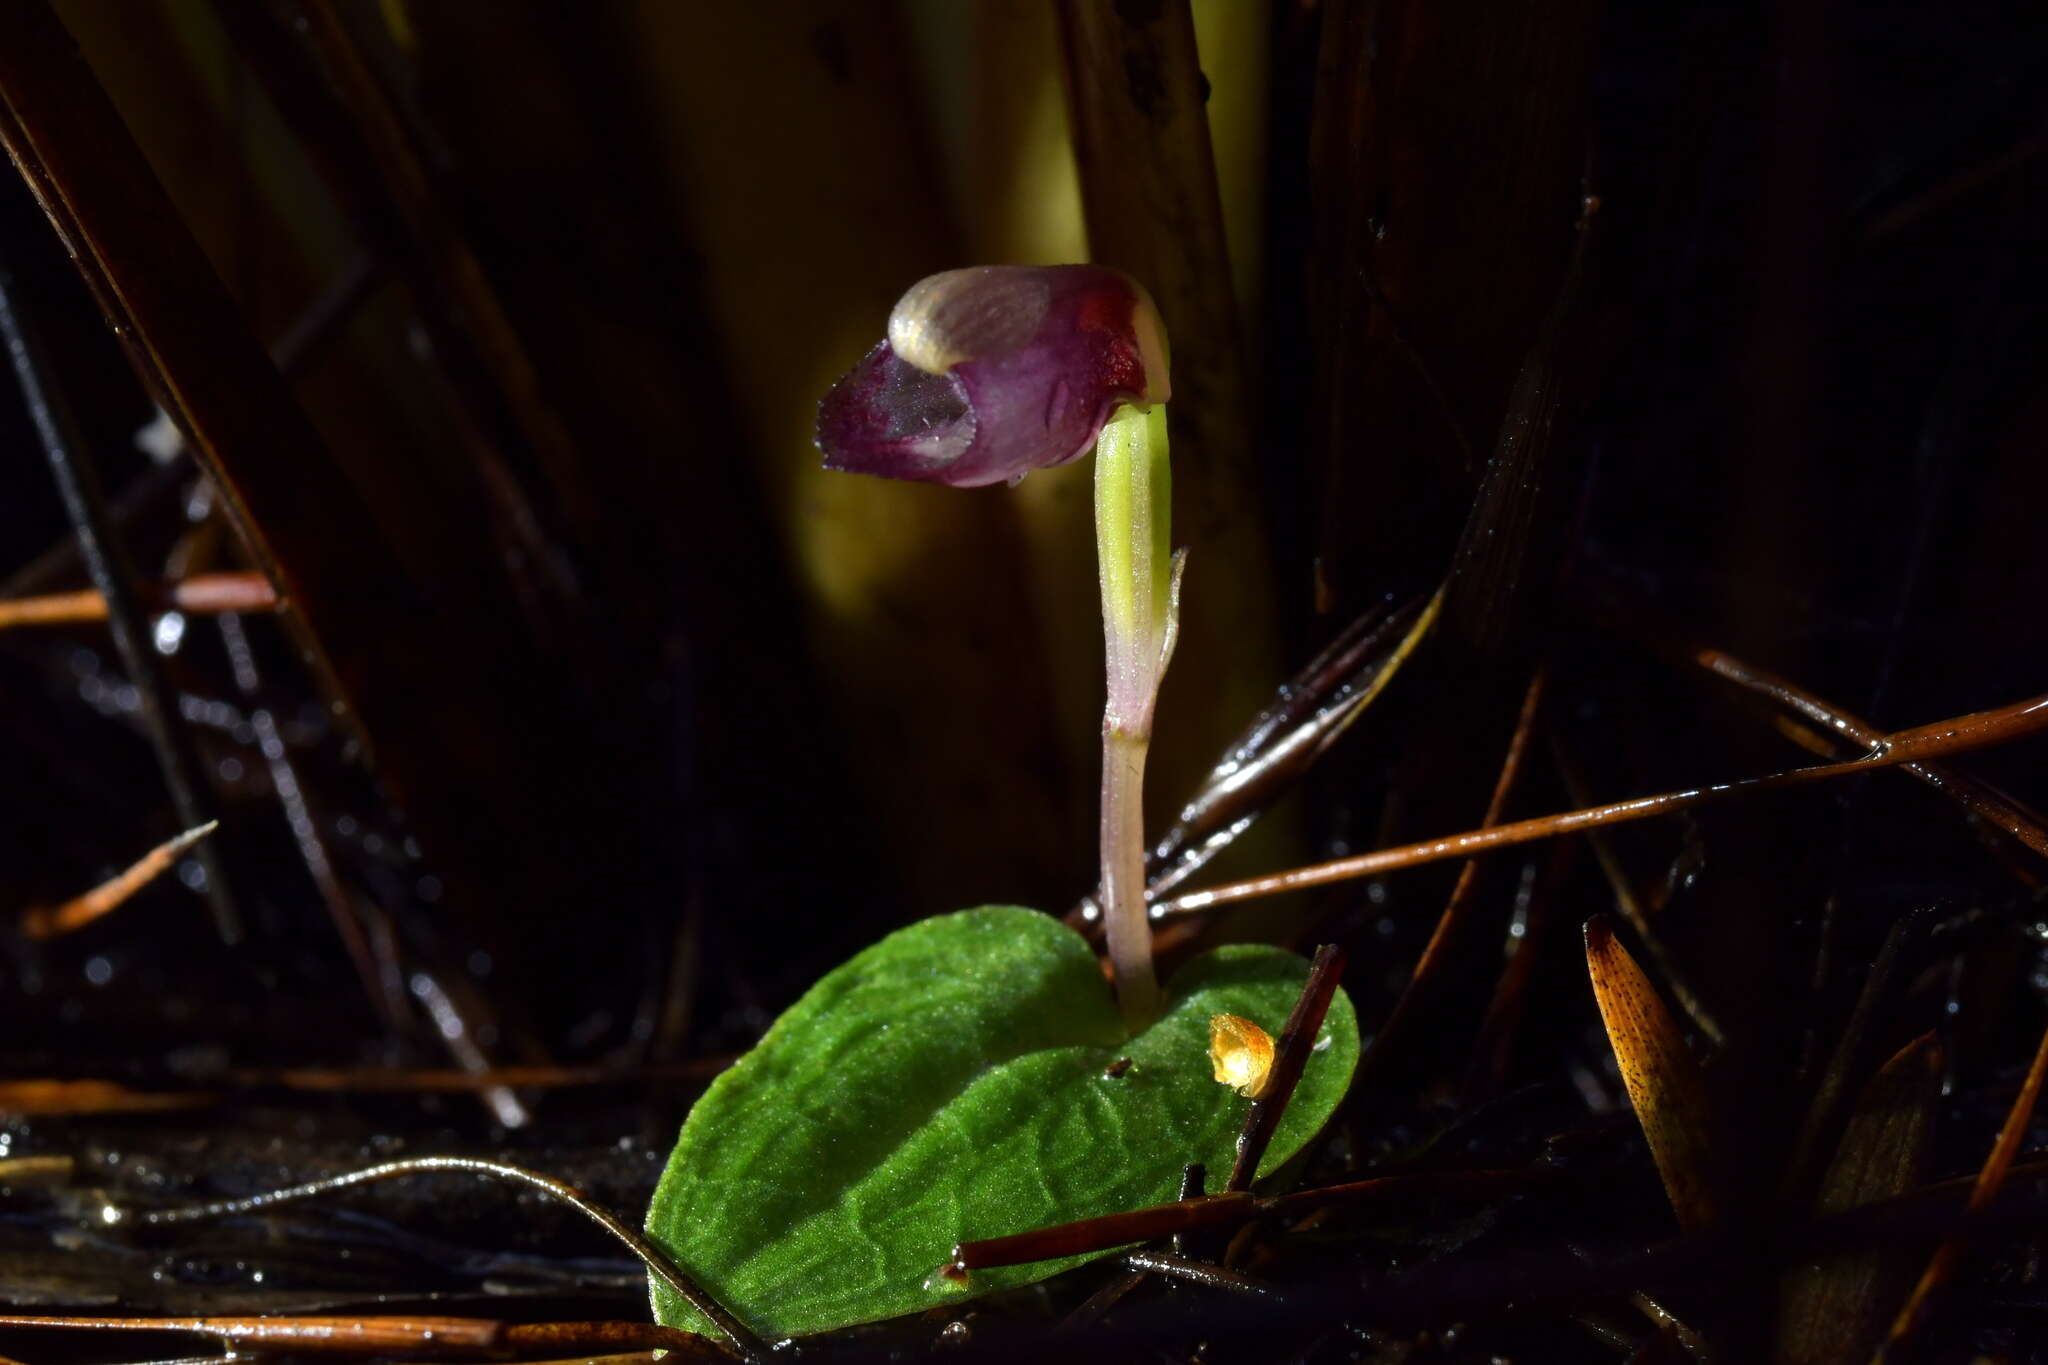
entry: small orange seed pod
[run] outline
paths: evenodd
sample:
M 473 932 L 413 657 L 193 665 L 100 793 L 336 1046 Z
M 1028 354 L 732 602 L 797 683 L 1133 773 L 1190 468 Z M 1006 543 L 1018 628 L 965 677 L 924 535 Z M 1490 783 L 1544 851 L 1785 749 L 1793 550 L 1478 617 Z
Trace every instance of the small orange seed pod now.
M 1212 1016 L 1210 1022 L 1210 1053 L 1216 1081 L 1233 1087 L 1242 1095 L 1256 1100 L 1266 1086 L 1274 1061 L 1274 1041 L 1266 1031 L 1253 1021 L 1235 1015 L 1220 1013 Z

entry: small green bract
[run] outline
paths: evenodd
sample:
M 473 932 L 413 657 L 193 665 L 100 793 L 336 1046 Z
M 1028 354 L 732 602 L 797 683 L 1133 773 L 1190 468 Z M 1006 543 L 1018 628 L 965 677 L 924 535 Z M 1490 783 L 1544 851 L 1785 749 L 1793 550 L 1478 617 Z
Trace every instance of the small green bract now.
M 943 915 L 899 930 L 827 975 L 774 1024 L 758 1046 L 714 1082 L 690 1113 L 652 1201 L 646 1229 L 699 1283 L 756 1330 L 770 1337 L 807 1334 L 882 1319 L 1041 1279 L 1092 1257 L 976 1272 L 963 1290 L 934 1276 L 954 1244 L 1172 1200 L 1185 1162 L 1201 1160 L 1220 1182 L 1249 1102 L 1212 1078 L 1207 1021 L 1217 1012 L 1246 1016 L 1277 1035 L 1307 976 L 1308 963 L 1281 948 L 1226 946 L 1190 962 L 1169 984 L 1165 1015 L 1128 1038 L 1096 957 L 1077 933 L 1036 910 L 996 906 Z M 1340 1103 L 1360 1053 L 1355 1014 L 1340 990 L 1261 1168 L 1263 1177 L 1300 1150 Z M 709 1334 L 710 1325 L 662 1289 L 654 1291 L 658 1321 Z M 1133 1063 L 1114 1078 L 1106 1070 L 1120 1057 Z

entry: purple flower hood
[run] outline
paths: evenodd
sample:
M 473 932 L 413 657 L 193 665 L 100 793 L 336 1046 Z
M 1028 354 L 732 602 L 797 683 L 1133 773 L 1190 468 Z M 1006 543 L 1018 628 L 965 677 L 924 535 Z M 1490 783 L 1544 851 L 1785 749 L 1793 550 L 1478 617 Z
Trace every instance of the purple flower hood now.
M 1165 332 L 1143 287 L 1119 272 L 1090 264 L 1045 267 L 985 266 L 944 272 L 919 281 L 900 299 L 889 319 L 888 336 L 832 387 L 819 405 L 816 440 L 828 469 L 965 487 L 1018 480 L 1028 471 L 1069 462 L 1089 450 L 1118 403 L 1164 401 L 1169 395 Z

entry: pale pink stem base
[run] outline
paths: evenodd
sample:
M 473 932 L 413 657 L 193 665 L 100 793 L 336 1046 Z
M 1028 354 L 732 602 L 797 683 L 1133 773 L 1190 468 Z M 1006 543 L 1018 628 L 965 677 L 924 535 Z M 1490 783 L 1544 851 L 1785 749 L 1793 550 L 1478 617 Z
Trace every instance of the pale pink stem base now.
M 1150 735 L 1131 733 L 1107 721 L 1104 727 L 1100 830 L 1102 906 L 1109 956 L 1114 970 L 1119 1004 L 1126 1021 L 1134 1031 L 1151 1023 L 1159 1015 L 1161 997 L 1154 969 L 1146 902 L 1143 779 Z

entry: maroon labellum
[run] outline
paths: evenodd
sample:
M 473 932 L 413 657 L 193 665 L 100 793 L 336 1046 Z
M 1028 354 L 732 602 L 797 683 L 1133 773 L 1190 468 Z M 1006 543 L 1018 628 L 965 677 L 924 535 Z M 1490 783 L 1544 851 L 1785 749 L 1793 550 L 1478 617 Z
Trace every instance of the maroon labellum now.
M 991 266 L 945 271 L 914 284 L 891 312 L 887 337 L 829 391 L 820 404 L 816 439 L 828 469 L 961 486 L 1017 481 L 1028 471 L 1070 462 L 1091 448 L 1118 403 L 1157 403 L 1169 397 L 1165 334 L 1149 297 L 1138 283 L 1104 266 L 1072 265 L 1047 267 Z

